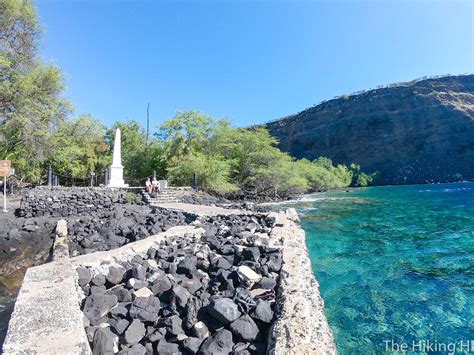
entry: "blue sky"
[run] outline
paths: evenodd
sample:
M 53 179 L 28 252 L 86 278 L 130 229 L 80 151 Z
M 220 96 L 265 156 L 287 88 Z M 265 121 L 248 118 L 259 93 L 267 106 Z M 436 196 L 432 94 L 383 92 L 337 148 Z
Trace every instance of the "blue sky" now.
M 278 118 L 302 110 L 324 99 L 393 82 L 406 81 L 426 75 L 474 73 L 474 2 L 467 0 L 431 0 L 261 1 L 187 1 L 37 0 L 37 6 L 45 30 L 40 52 L 46 60 L 57 64 L 64 71 L 67 85 L 66 95 L 75 104 L 76 114 L 89 113 L 108 124 L 129 118 L 145 123 L 147 102 L 151 102 L 151 126 L 155 126 L 174 115 L 175 110 L 196 109 L 216 117 L 228 117 L 236 126 L 244 126 Z

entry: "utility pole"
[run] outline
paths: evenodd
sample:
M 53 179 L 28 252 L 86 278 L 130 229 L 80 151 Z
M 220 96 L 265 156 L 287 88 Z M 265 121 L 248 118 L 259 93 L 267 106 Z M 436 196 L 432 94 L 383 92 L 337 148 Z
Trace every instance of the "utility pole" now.
M 149 115 L 150 103 L 148 103 L 147 108 L 147 122 L 146 135 L 146 139 L 145 150 L 149 149 L 148 148 L 149 131 Z

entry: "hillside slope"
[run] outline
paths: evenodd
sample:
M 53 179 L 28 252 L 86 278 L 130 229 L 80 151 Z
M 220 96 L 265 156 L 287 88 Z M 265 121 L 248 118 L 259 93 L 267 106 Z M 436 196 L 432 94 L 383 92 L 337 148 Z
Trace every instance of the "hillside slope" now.
M 312 159 L 322 156 L 330 157 L 335 163 L 359 163 L 364 171 L 376 171 L 380 173 L 378 184 L 399 184 L 456 181 L 463 179 L 474 180 L 474 75 L 462 75 L 422 80 L 368 91 L 357 95 L 345 96 L 330 100 L 296 114 L 265 124 L 271 133 L 280 140 L 280 148 L 298 159 L 304 157 Z

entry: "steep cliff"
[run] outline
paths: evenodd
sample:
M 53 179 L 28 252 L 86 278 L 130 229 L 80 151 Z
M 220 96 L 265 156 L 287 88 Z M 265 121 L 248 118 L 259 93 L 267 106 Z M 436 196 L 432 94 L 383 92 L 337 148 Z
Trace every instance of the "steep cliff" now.
M 280 140 L 280 148 L 298 159 L 304 157 L 312 159 L 322 156 L 330 157 L 334 162 L 348 164 L 356 161 L 366 172 L 379 171 L 379 184 L 399 184 L 456 181 L 463 179 L 474 180 L 474 75 L 461 75 L 416 81 L 372 90 L 354 95 L 344 96 L 327 101 L 298 113 L 266 124 L 271 134 Z

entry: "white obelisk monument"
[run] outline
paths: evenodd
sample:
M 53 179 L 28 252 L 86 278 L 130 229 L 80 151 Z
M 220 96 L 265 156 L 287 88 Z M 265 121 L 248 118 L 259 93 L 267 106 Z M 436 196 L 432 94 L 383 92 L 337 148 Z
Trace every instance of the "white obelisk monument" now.
M 113 153 L 113 157 L 112 164 L 109 169 L 110 176 L 108 186 L 109 187 L 119 188 L 124 187 L 128 187 L 128 184 L 125 184 L 123 177 L 123 167 L 121 163 L 121 131 L 117 127 L 115 134 Z

